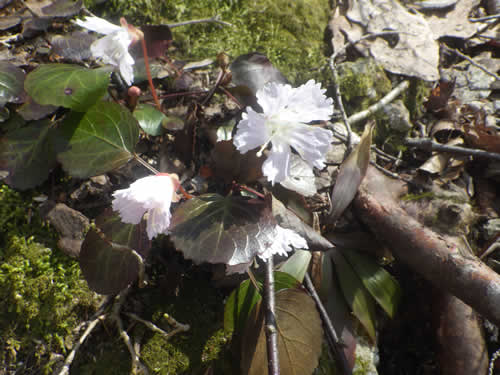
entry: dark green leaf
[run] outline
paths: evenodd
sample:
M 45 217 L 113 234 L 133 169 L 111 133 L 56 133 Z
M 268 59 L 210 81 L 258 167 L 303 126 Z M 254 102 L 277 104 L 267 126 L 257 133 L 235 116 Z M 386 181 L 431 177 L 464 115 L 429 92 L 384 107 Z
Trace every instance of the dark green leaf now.
M 312 374 L 317 365 L 321 351 L 323 336 L 321 321 L 315 303 L 307 293 L 298 289 L 285 289 L 276 293 L 276 318 L 278 329 L 278 347 L 280 367 L 280 375 L 305 375 Z M 264 304 L 258 303 L 252 313 L 246 326 L 243 343 L 241 368 L 243 374 L 259 375 L 267 374 L 267 356 L 266 341 L 264 329 Z
M 337 250 L 332 250 L 331 254 L 333 259 L 340 286 L 344 295 L 354 314 L 364 327 L 371 339 L 375 342 L 375 324 L 376 320 L 374 300 L 365 288 L 361 280 L 357 275 L 355 271 L 349 263 L 345 259 L 342 253 Z
M 80 66 L 64 64 L 45 64 L 40 66 L 34 71 L 27 75 L 24 85 L 25 90 L 36 101 L 40 104 L 61 106 L 79 111 L 85 111 L 99 100 L 105 93 L 109 84 L 109 73 L 102 70 L 91 70 Z
M 87 234 L 82 246 L 79 257 L 80 265 L 84 276 L 90 288 L 100 294 L 114 294 L 119 292 L 136 280 L 139 272 L 140 264 L 140 259 L 130 248 L 114 243 L 104 238 L 104 234 L 100 234 L 92 228 Z
M 249 315 L 255 305 L 261 298 L 259 293 L 251 282 L 250 280 L 245 280 L 232 292 L 226 302 L 224 314 L 224 329 L 228 332 L 234 331 L 239 332 L 243 332 L 243 330 Z
M 36 102 L 28 95 L 24 103 L 17 111 L 25 120 L 39 120 L 56 111 L 58 107 L 49 105 L 41 105 Z
M 397 306 L 401 296 L 399 285 L 395 279 L 382 267 L 374 261 L 374 260 L 355 251 L 344 251 L 343 254 L 348 262 L 356 272 L 365 287 L 368 291 L 391 318 L 394 316 Z
M 148 104 L 141 104 L 136 107 L 133 113 L 134 116 L 137 120 L 141 128 L 148 134 L 154 136 L 162 135 L 163 131 L 162 122 L 168 118 L 165 115 L 153 106 Z
M 0 107 L 4 106 L 6 103 L 11 102 L 18 103 L 22 102 L 23 86 L 25 75 L 23 71 L 19 68 L 12 64 L 8 62 L 4 62 L 0 61 Z
M 133 249 L 139 253 L 144 259 L 148 256 L 151 245 L 151 241 L 148 239 L 145 227 L 142 222 L 138 225 L 132 224 L 126 224 L 122 222 L 120 216 L 109 208 L 96 218 L 96 225 L 108 239 L 114 243 Z
M 49 121 L 40 121 L 21 128 L 15 129 L 7 133 L 0 141 L 0 165 L 5 165 L 9 173 L 5 181 L 10 185 L 18 189 L 26 189 L 34 187 L 46 180 L 50 171 L 56 164 L 56 154 L 51 137 L 53 133 L 49 126 Z
M 250 280 L 244 280 L 237 289 L 233 291 L 226 302 L 224 318 L 224 329 L 227 331 L 235 331 L 239 333 L 242 333 L 249 315 L 256 303 L 261 300 L 261 296 L 253 284 Z M 297 288 L 300 284 L 300 282 L 287 273 L 281 272 L 274 272 L 275 284 L 275 292 L 284 289 Z M 258 280 L 258 285 L 260 289 L 262 286 L 262 280 Z
M 217 194 L 206 194 L 182 203 L 175 211 L 172 218 L 170 229 L 172 233 L 171 237 L 177 249 L 183 252 L 185 257 L 197 263 L 203 262 L 241 264 L 250 262 L 257 251 L 263 249 L 273 242 L 275 237 L 276 225 L 269 209 L 264 201 L 242 197 L 229 196 L 225 198 Z
M 352 368 L 354 366 L 356 345 L 355 330 L 354 326 L 359 326 L 359 324 L 354 322 L 354 318 L 343 294 L 336 276 L 334 272 L 333 263 L 330 253 L 322 253 L 321 268 L 321 282 L 318 292 L 331 321 L 336 333 L 342 344 L 344 353 L 348 362 Z
M 63 124 L 63 132 L 69 143 L 70 149 L 58 155 L 58 158 L 67 172 L 76 177 L 84 178 L 105 173 L 123 165 L 132 158 L 135 145 L 138 141 L 139 133 L 137 122 L 130 112 L 116 103 L 108 102 L 100 102 L 91 108 L 82 116 L 74 112 Z

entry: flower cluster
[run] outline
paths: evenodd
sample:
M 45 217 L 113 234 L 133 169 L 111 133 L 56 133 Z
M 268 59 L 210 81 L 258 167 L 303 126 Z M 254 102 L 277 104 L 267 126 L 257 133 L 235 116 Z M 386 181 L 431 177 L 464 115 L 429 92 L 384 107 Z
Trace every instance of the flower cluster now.
M 134 60 L 128 51 L 129 46 L 134 42 L 144 37 L 139 30 L 128 24 L 124 18 L 120 19 L 121 26 L 115 25 L 99 17 L 91 16 L 93 17 L 87 17 L 83 20 L 79 20 L 73 21 L 78 25 L 92 31 L 105 35 L 105 36 L 93 42 L 90 48 L 93 56 L 97 59 L 101 59 L 103 63 L 112 65 L 118 68 L 122 77 L 129 86 L 133 83 L 133 70 Z
M 327 151 L 333 139 L 333 134 L 328 130 L 306 124 L 318 120 L 328 120 L 333 113 L 333 100 L 324 95 L 325 89 L 321 89 L 321 85 L 312 80 L 297 88 L 293 88 L 287 84 L 269 83 L 256 93 L 257 101 L 264 112 L 259 113 L 248 107 L 238 125 L 237 131 L 234 137 L 234 144 L 241 153 L 260 147 L 260 154 L 270 143 L 272 147 L 266 160 L 263 164 L 263 173 L 272 184 L 283 182 L 290 174 L 290 162 L 292 147 L 311 167 L 323 168 Z

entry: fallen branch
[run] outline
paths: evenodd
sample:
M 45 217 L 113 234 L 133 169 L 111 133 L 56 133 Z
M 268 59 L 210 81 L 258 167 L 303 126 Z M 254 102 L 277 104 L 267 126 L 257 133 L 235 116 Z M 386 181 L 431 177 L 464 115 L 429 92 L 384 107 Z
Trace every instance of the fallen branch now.
M 371 106 L 365 110 L 352 115 L 347 119 L 351 125 L 366 119 L 375 113 L 394 100 L 404 91 L 408 89 L 409 85 L 409 81 L 403 81 L 396 86 L 393 90 L 386 95 L 378 102 Z
M 468 250 L 457 238 L 441 235 L 426 227 L 410 216 L 401 208 L 396 198 L 391 195 L 388 188 L 394 181 L 386 177 L 370 166 L 353 203 L 360 219 L 367 225 L 380 241 L 388 246 L 396 259 L 408 265 L 439 288 L 454 295 L 473 308 L 486 318 L 496 324 L 500 324 L 500 276 L 488 267 L 476 257 L 470 254 Z
M 428 151 L 436 151 L 445 152 L 467 156 L 471 156 L 490 159 L 500 161 L 500 154 L 486 151 L 478 149 L 473 149 L 457 146 L 450 146 L 441 144 L 433 141 L 429 138 L 424 138 L 418 139 L 412 138 L 408 138 L 403 142 L 408 146 L 413 147 L 421 149 Z

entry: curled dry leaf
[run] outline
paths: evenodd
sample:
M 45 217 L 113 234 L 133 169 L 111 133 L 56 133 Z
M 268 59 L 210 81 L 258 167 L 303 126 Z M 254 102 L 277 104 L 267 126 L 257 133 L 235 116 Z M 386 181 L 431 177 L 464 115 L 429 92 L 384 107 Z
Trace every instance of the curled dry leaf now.
M 366 125 L 362 136 L 360 142 L 353 151 L 342 164 L 332 193 L 332 206 L 330 212 L 330 218 L 333 223 L 340 216 L 351 202 L 354 197 L 361 182 L 365 175 L 370 159 L 370 151 L 372 134 L 375 124 L 373 122 Z

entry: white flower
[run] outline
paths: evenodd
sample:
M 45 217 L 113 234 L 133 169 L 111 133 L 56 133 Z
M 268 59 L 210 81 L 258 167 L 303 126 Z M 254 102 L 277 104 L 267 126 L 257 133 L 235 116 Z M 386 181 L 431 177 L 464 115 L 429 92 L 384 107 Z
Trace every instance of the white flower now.
M 141 220 L 145 213 L 147 213 L 147 232 L 150 240 L 160 233 L 168 234 L 168 229 L 171 217 L 170 208 L 172 201 L 177 202 L 179 198 L 176 191 L 179 186 L 179 182 L 175 175 L 159 174 L 142 178 L 132 183 L 128 189 L 117 190 L 113 194 L 114 199 L 112 203 L 113 210 L 118 211 L 123 222 L 133 224 L 138 224 Z
M 118 26 L 98 17 L 93 16 L 91 17 L 86 17 L 85 20 L 78 20 L 74 21 L 77 25 L 98 33 L 106 35 L 105 36 L 93 42 L 90 48 L 93 56 L 97 59 L 101 59 L 103 63 L 118 67 L 122 77 L 129 86 L 133 83 L 133 69 L 134 61 L 133 57 L 129 54 L 128 49 L 131 43 L 139 37 L 138 30 L 129 26 L 123 18 L 121 21 L 122 26 Z
M 306 240 L 301 236 L 292 230 L 283 228 L 278 225 L 277 224 L 272 232 L 265 232 L 268 234 L 265 237 L 257 238 L 260 245 L 257 249 L 246 249 L 247 251 L 236 251 L 228 262 L 227 261 L 226 273 L 242 273 L 246 271 L 251 264 L 255 256 L 258 256 L 265 261 L 275 255 L 287 256 L 290 251 L 294 248 L 301 249 L 309 249 Z
M 269 83 L 256 93 L 258 103 L 264 111 L 259 114 L 249 107 L 239 123 L 237 131 L 234 137 L 234 144 L 241 154 L 261 146 L 261 151 L 271 142 L 272 147 L 266 160 L 263 164 L 263 173 L 272 184 L 283 181 L 289 176 L 291 147 L 312 167 L 324 168 L 325 155 L 332 141 L 333 134 L 328 130 L 308 125 L 306 123 L 317 120 L 328 120 L 333 113 L 333 100 L 324 95 L 325 89 L 321 89 L 321 84 L 311 80 L 296 89 L 287 84 Z

